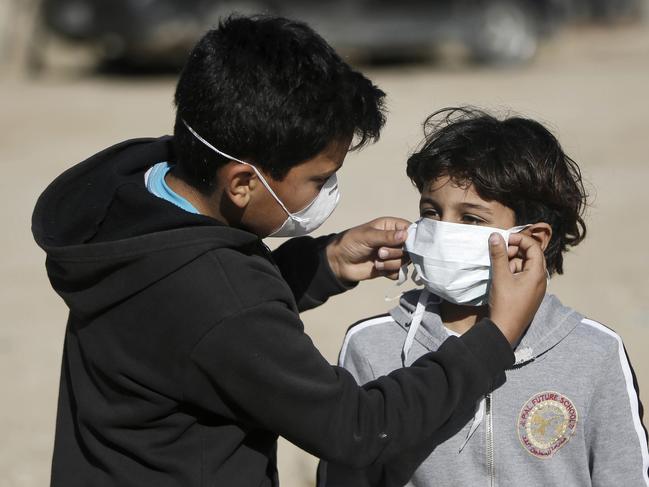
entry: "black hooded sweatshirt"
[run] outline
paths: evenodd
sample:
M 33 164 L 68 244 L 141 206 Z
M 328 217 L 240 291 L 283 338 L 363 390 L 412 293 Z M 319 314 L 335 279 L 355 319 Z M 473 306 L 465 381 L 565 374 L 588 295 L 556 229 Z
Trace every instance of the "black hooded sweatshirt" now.
M 292 238 L 272 254 L 254 234 L 222 224 L 209 217 L 191 214 L 147 192 L 143 173 L 156 162 L 173 160 L 171 137 L 138 139 L 115 145 L 64 172 L 40 196 L 31 222 L 36 241 L 47 253 L 46 267 L 52 286 L 69 307 L 62 365 L 51 485 L 64 487 L 143 486 L 277 486 L 276 439 L 279 434 L 314 455 L 333 462 L 361 467 L 386 459 L 422 441 L 442 425 L 458 407 L 473 403 L 488 391 L 514 359 L 509 344 L 492 322 L 484 320 L 460 338 L 451 338 L 436 352 L 425 355 L 413 365 L 360 387 L 346 370 L 328 364 L 305 333 L 298 312 L 320 305 L 331 296 L 346 290 L 329 268 L 324 251 L 328 238 Z

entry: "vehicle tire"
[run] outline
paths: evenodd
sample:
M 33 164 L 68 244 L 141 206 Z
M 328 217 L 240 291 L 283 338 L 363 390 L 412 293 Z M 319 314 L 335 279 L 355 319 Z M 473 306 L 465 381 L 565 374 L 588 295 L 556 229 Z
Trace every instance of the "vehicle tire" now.
M 538 49 L 540 33 L 532 9 L 522 1 L 510 0 L 492 0 L 484 3 L 474 17 L 473 27 L 470 31 L 468 41 L 469 48 L 475 61 L 483 64 L 512 65 L 526 63 L 533 59 Z

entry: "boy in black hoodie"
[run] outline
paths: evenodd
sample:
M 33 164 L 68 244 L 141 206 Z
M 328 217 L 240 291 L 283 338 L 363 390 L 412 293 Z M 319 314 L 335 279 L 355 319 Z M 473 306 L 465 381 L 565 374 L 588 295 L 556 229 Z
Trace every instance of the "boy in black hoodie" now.
M 271 235 L 305 235 L 327 219 L 338 199 L 335 175 L 348 151 L 377 138 L 383 123 L 382 92 L 343 62 L 308 26 L 276 17 L 230 18 L 198 42 L 182 74 L 176 92 L 177 116 L 173 137 L 130 140 L 112 147 L 62 173 L 39 198 L 33 217 L 34 238 L 47 253 L 47 269 L 52 285 L 70 308 L 65 339 L 51 483 L 57 486 L 277 486 L 276 439 L 279 434 L 320 458 L 357 467 L 388 458 L 428 437 L 462 403 L 472 403 L 490 390 L 513 360 L 511 346 L 534 314 L 546 289 L 542 253 L 532 240 L 518 235 L 510 239 L 509 256 L 517 253 L 525 259 L 524 273 L 510 273 L 504 241 L 495 241 L 492 250 L 494 283 L 491 293 L 491 315 L 460 338 L 452 338 L 409 368 L 360 387 L 346 370 L 329 365 L 304 333 L 299 312 L 319 305 L 361 280 L 383 275 L 393 278 L 401 262 L 405 220 L 384 218 L 331 237 L 291 239 L 272 253 L 259 239 Z

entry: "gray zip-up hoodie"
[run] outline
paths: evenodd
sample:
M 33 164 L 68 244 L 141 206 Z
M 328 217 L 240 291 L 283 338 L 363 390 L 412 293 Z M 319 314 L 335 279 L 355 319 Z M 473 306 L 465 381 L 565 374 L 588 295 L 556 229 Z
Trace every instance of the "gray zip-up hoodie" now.
M 556 297 L 547 294 L 532 323 L 515 350 L 516 363 L 500 384 L 477 405 L 470 405 L 451 416 L 442 428 L 424 444 L 387 465 L 378 465 L 372 470 L 359 471 L 322 463 L 319 469 L 319 486 L 407 485 L 412 486 L 571 486 L 649 486 L 647 436 L 642 423 L 642 405 L 639 400 L 636 380 L 619 336 L 608 328 L 562 305 Z M 423 353 L 437 349 L 449 335 L 441 320 L 436 297 L 432 295 L 419 306 L 424 315 L 404 359 L 404 343 L 422 291 L 416 290 L 403 295 L 399 305 L 388 314 L 362 321 L 352 326 L 345 337 L 339 361 L 363 384 L 404 365 L 410 365 Z

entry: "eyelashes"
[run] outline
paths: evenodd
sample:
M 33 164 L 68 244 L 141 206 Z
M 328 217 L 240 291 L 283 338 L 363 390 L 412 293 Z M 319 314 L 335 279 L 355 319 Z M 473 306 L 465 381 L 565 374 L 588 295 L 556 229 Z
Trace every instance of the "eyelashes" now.
M 490 221 L 488 221 L 483 218 L 473 214 L 463 214 L 460 221 L 463 223 L 475 225 L 488 225 Z M 437 210 L 430 208 L 420 209 L 420 216 L 424 218 L 429 218 L 439 220 L 441 219 L 441 215 Z

